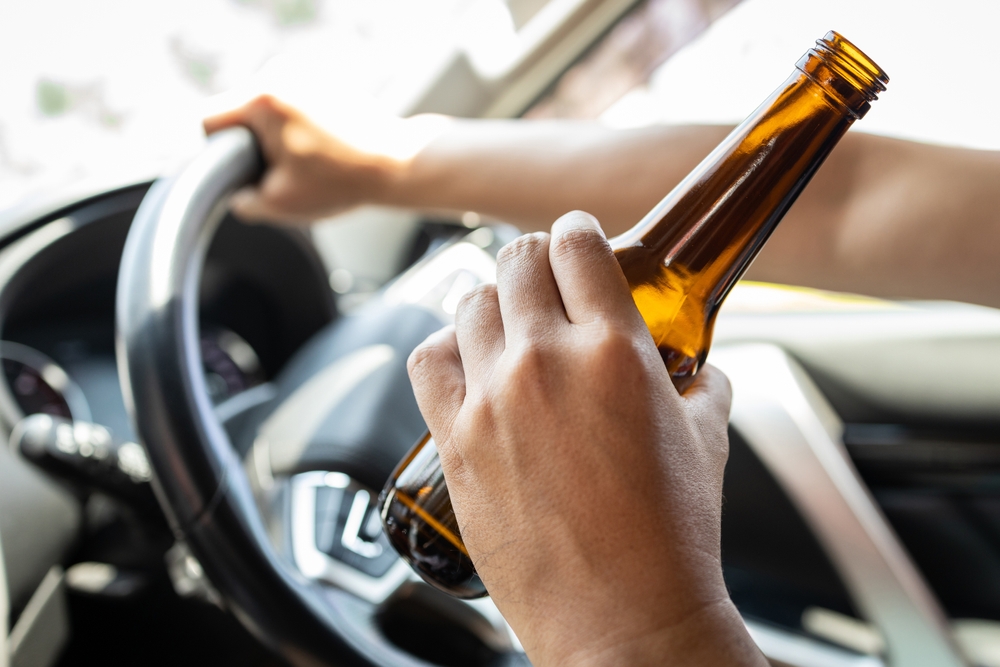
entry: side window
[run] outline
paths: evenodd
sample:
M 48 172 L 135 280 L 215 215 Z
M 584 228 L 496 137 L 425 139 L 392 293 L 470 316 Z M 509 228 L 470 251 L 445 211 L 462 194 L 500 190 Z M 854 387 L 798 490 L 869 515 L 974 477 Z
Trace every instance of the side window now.
M 658 66 L 700 34 L 715 20 L 737 4 L 740 0 L 643 0 L 597 42 L 570 68 L 556 82 L 542 97 L 525 112 L 524 117 L 535 119 L 565 118 L 570 119 L 593 119 L 598 117 L 630 90 L 645 83 Z M 529 5 L 531 0 L 510 0 L 512 14 L 516 5 Z

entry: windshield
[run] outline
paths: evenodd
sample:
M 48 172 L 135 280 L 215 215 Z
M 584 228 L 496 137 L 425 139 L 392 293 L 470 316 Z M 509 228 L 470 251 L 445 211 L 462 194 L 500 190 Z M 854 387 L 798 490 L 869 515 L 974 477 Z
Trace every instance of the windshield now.
M 50 189 L 79 177 L 123 169 L 153 172 L 196 151 L 203 141 L 199 120 L 208 112 L 230 105 L 262 88 L 291 97 L 304 107 L 362 107 L 375 100 L 391 113 L 407 102 L 408 88 L 421 81 L 454 47 L 455 28 L 470 0 L 142 0 L 41 0 L 29 2 L 5 2 L 0 10 L 0 175 L 0 208 L 39 189 Z
M 656 120 L 664 123 L 740 121 L 754 105 L 781 61 L 791 64 L 805 45 L 828 29 L 836 29 L 861 46 L 890 74 L 890 85 L 874 109 L 854 130 L 912 140 L 981 149 L 1000 149 L 1000 128 L 995 119 L 1000 100 L 992 68 L 995 26 L 1000 18 L 1000 4 L 989 0 L 962 0 L 952 3 L 915 3 L 904 0 L 840 0 L 835 3 L 795 3 L 779 0 L 755 0 L 740 5 L 713 25 L 695 45 L 663 67 L 631 101 L 622 100 L 619 110 L 624 113 L 629 104 L 646 107 L 644 123 L 649 121 L 650 109 L 656 109 Z M 705 72 L 719 72 L 721 85 L 703 86 L 704 93 L 697 96 L 671 96 L 667 105 L 666 90 L 686 90 L 699 83 L 693 64 L 698 63 Z M 783 29 L 774 30 L 776 16 Z
M 134 181 L 162 174 L 203 146 L 200 120 L 207 114 L 233 106 L 264 90 L 298 105 L 320 123 L 337 124 L 340 117 L 406 113 L 423 109 L 419 100 L 428 89 L 471 98 L 508 83 L 502 69 L 517 54 L 516 34 L 546 12 L 585 3 L 580 0 L 146 0 L 40 0 L 0 5 L 0 210 L 26 197 L 95 175 Z M 1000 95 L 990 79 L 992 28 L 1000 19 L 1000 4 L 986 0 L 956 0 L 940 11 L 925 11 L 907 0 L 845 0 L 835 3 L 765 0 L 643 0 L 542 94 L 527 116 L 597 118 L 619 128 L 652 123 L 735 123 L 747 115 L 814 38 L 835 27 L 860 45 L 891 74 L 891 89 L 859 130 L 912 139 L 980 148 L 1000 149 L 1000 128 L 994 118 Z M 464 103 L 440 106 L 430 110 L 479 115 Z M 461 52 L 479 80 L 462 69 Z M 605 5 L 627 8 L 633 4 L 606 0 Z M 514 104 L 505 113 L 520 113 L 525 107 Z

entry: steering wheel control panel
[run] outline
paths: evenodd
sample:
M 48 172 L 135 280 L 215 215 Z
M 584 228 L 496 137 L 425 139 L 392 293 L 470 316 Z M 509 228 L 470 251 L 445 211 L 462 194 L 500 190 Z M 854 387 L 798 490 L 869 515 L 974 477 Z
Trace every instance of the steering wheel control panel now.
M 355 484 L 345 473 L 329 472 L 324 477 L 324 485 L 316 487 L 316 527 L 315 538 L 316 548 L 331 557 L 353 567 L 370 576 L 379 577 L 385 574 L 397 560 L 394 553 L 390 551 L 387 539 L 381 528 L 381 523 L 372 492 Z

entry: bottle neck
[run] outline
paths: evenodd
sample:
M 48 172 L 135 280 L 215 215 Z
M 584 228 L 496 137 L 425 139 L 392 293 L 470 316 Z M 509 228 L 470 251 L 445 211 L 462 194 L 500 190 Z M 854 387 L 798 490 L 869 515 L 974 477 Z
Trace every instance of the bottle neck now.
M 810 75 L 798 70 L 632 229 L 612 240 L 613 249 L 653 253 L 668 271 L 685 276 L 693 295 L 701 296 L 710 307 L 717 307 L 763 246 L 769 235 L 831 150 L 858 116 Z

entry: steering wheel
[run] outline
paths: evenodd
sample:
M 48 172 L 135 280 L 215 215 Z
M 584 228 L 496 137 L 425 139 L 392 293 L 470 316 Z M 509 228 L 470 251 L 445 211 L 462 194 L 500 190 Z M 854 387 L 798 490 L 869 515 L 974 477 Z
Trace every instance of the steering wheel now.
M 212 406 L 202 371 L 198 321 L 199 282 L 204 259 L 231 192 L 257 178 L 263 165 L 252 134 L 243 128 L 214 134 L 203 153 L 177 176 L 154 184 L 137 212 L 122 256 L 117 293 L 117 356 L 123 391 L 134 426 L 148 452 L 156 494 L 175 532 L 197 560 L 220 600 L 257 637 L 290 664 L 390 666 L 529 664 L 505 621 L 489 599 L 461 602 L 426 586 L 392 551 L 373 517 L 376 492 L 410 444 L 425 430 L 405 375 L 405 357 L 418 342 L 449 319 L 461 294 L 478 282 L 494 279 L 496 239 L 484 228 L 424 258 L 356 313 L 320 332 L 295 355 L 275 381 L 274 393 L 236 430 L 222 406 Z M 788 495 L 824 547 L 860 612 L 883 633 L 890 665 L 965 665 L 934 595 L 896 537 L 853 466 L 840 434 L 843 424 L 797 361 L 775 344 L 739 344 L 738 338 L 717 346 L 711 361 L 728 374 L 734 390 L 731 424 Z M 749 620 L 746 625 L 767 656 L 782 664 L 855 665 L 856 657 Z M 308 437 L 325 429 L 341 436 L 317 443 Z
M 210 399 L 202 370 L 198 318 L 199 282 L 207 250 L 232 192 L 258 178 L 264 165 L 252 134 L 241 127 L 212 135 L 205 150 L 177 176 L 156 182 L 141 204 L 130 231 L 120 267 L 117 297 L 117 355 L 121 382 L 130 416 L 150 458 L 156 494 L 175 532 L 185 542 L 226 607 L 263 643 L 293 665 L 426 666 L 430 664 L 528 664 L 495 607 L 487 600 L 467 604 L 436 593 L 417 579 L 377 536 L 363 534 L 362 524 L 381 482 L 358 472 L 358 451 L 327 452 L 325 470 L 294 471 L 275 481 L 269 466 L 262 473 L 252 460 L 261 453 L 256 444 L 246 461 L 237 452 Z M 425 651 L 405 650 L 387 636 L 382 617 L 388 601 L 425 599 L 436 614 L 434 623 L 455 622 L 490 645 L 487 653 L 441 656 L 432 645 Z M 271 428 L 291 427 L 304 406 L 324 404 L 308 400 L 335 389 L 314 380 L 321 375 L 337 380 L 359 366 L 373 367 L 386 353 L 385 344 L 358 349 L 337 367 L 309 377 L 291 375 L 301 385 L 283 393 L 297 399 L 299 412 L 269 421 Z M 319 545 L 320 507 L 336 501 L 340 509 L 334 512 L 338 551 Z M 433 632 L 428 632 L 424 644 L 434 644 Z M 380 454 L 391 462 L 399 453 Z

